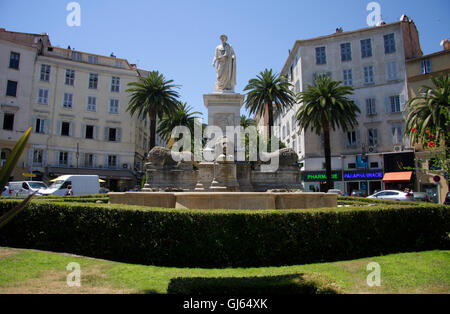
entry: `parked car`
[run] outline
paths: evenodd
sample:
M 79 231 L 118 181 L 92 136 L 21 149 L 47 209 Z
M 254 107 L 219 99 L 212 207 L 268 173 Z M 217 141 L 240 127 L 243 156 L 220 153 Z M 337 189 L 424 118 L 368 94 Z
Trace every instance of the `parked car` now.
M 8 184 L 10 191 L 11 196 L 26 197 L 31 194 L 42 189 L 47 188 L 47 186 L 44 182 L 38 181 L 19 181 L 15 182 L 9 182 Z
M 445 199 L 444 204 L 445 205 L 450 205 L 450 192 L 448 192 Z
M 431 199 L 429 195 L 425 192 L 415 192 L 413 193 L 414 199 L 415 201 L 424 202 L 431 202 Z
M 5 186 L 3 189 L 2 193 L 1 194 L 2 197 L 8 197 L 12 196 L 12 192 L 9 188 L 9 186 Z
M 408 201 L 415 201 L 413 193 L 393 190 L 385 190 L 372 195 L 367 198 L 385 199 L 387 200 Z
M 68 187 L 71 186 L 72 188 L 73 195 L 84 195 L 99 194 L 100 189 L 99 176 L 97 175 L 64 175 L 54 180 L 52 185 L 48 188 L 39 190 L 39 195 L 46 196 L 65 196 L 69 190 Z
M 337 189 L 331 189 L 327 192 L 331 194 L 336 194 L 340 196 L 344 196 L 344 194 L 341 190 Z
M 367 192 L 364 190 L 355 190 L 351 193 L 351 197 L 367 197 Z

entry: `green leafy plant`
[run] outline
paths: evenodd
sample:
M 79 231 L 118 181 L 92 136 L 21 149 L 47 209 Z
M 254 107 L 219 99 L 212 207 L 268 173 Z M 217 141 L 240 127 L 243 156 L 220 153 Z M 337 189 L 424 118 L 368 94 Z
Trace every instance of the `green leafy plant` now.
M 13 150 L 9 156 L 4 166 L 0 170 L 0 191 L 2 191 L 8 182 L 12 172 L 16 166 L 25 148 L 31 133 L 33 127 L 30 127 L 21 138 L 15 146 Z M 0 217 L 0 229 L 4 226 L 10 221 L 25 208 L 28 203 L 34 196 L 38 192 L 35 192 L 22 201 L 19 205 Z

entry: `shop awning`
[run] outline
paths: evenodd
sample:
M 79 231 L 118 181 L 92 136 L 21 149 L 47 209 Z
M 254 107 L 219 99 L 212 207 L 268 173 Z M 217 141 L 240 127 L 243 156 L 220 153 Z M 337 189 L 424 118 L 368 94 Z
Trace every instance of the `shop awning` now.
M 387 183 L 406 182 L 410 182 L 412 178 L 413 172 L 411 171 L 409 172 L 399 172 L 387 173 L 384 175 L 383 182 Z

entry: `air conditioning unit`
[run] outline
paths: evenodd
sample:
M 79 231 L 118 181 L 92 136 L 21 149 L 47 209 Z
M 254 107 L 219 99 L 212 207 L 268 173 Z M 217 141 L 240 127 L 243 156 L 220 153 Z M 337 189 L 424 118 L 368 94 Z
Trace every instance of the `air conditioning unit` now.
M 123 169 L 128 169 L 129 167 L 129 165 L 128 164 L 124 164 L 122 165 Z
M 368 148 L 368 152 L 371 153 L 376 153 L 377 151 L 376 147 L 375 146 L 371 146 Z
M 394 146 L 394 152 L 402 152 L 403 150 L 402 146 Z

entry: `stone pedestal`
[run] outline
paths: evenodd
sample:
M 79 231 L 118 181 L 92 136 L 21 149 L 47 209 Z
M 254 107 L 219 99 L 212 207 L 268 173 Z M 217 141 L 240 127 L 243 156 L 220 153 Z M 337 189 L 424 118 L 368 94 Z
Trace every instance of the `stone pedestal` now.
M 221 161 L 214 164 L 214 179 L 211 185 L 210 190 L 214 192 L 240 192 L 239 184 L 237 180 L 237 167 L 235 161 Z
M 206 94 L 204 96 L 204 104 L 208 111 L 208 125 L 221 127 L 223 132 L 224 137 L 226 134 L 226 126 L 240 126 L 240 111 L 244 101 L 245 96 L 240 94 L 235 93 L 223 92 L 216 92 L 218 93 Z

